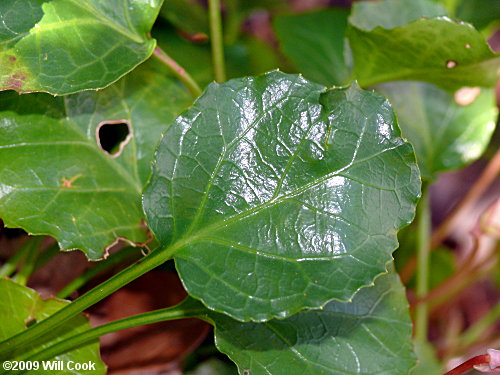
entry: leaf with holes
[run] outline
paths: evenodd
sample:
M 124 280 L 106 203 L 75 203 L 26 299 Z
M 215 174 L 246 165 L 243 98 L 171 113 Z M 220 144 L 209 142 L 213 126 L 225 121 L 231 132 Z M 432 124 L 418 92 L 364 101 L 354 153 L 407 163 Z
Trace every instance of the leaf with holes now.
M 40 91 L 61 95 L 85 90 L 103 88 L 120 78 L 149 57 L 155 48 L 155 41 L 148 34 L 157 16 L 162 0 L 109 0 L 105 1 L 95 0 L 1 0 L 0 5 L 0 90 L 12 89 L 22 93 Z
M 0 288 L 2 295 L 0 302 L 0 320 L 9 324 L 2 324 L 0 331 L 0 341 L 9 338 L 24 330 L 29 326 L 48 317 L 67 305 L 70 302 L 53 298 L 44 300 L 33 290 L 7 279 L 0 279 Z M 72 370 L 71 374 L 82 375 L 97 375 L 106 373 L 106 368 L 99 355 L 99 340 L 94 340 L 68 352 L 49 359 L 51 361 L 58 361 L 78 363 L 93 363 L 95 367 L 91 370 Z M 38 350 L 48 347 L 69 337 L 90 329 L 90 324 L 84 314 L 80 314 L 62 325 L 52 333 L 32 342 L 29 347 L 21 351 L 15 351 L 12 355 L 25 355 L 32 349 Z M 42 375 L 61 375 L 69 373 L 66 368 L 62 370 L 52 369 L 44 369 L 41 362 L 25 362 L 25 366 L 39 366 L 30 368 L 26 367 L 29 373 L 34 373 Z
M 494 129 L 498 112 L 496 107 L 494 89 L 464 88 L 452 95 L 430 84 L 419 82 L 394 82 L 376 86 L 376 90 L 386 96 L 390 101 L 398 117 L 398 121 L 404 135 L 414 146 L 422 176 L 428 179 L 433 179 L 436 173 L 442 171 L 461 168 L 479 157 L 487 146 Z
M 44 94 L 18 95 L 14 93 L 3 93 L 0 97 L 0 160 L 4 161 L 0 166 L 0 216 L 8 227 L 20 227 L 33 234 L 49 234 L 57 239 L 62 249 L 81 249 L 93 260 L 103 258 L 106 249 L 120 237 L 138 243 L 146 240 L 141 203 L 141 192 L 150 172 L 150 163 L 158 139 L 178 113 L 190 104 L 189 94 L 178 83 L 156 71 L 161 68 L 152 62 L 146 64 L 114 85 L 100 92 L 87 92 L 59 98 Z M 100 136 L 104 136 L 108 127 L 121 127 L 129 134 L 116 149 L 107 151 L 99 147 Z
M 398 375 L 407 374 L 416 362 L 411 338 L 412 330 L 404 288 L 395 272 L 377 278 L 374 286 L 360 290 L 350 303 L 330 302 L 321 310 L 304 311 L 284 320 L 274 320 L 264 323 L 241 323 L 221 314 L 208 314 L 215 326 L 216 344 L 219 350 L 227 354 L 238 366 L 241 374 L 268 375 L 306 374 L 310 375 L 371 374 Z
M 383 97 L 355 86 L 328 90 L 297 75 L 272 72 L 262 76 L 236 79 L 222 84 L 212 84 L 187 112 L 178 118 L 165 135 L 157 151 L 152 177 L 144 192 L 144 207 L 149 225 L 166 251 L 172 253 L 184 284 L 190 294 L 200 299 L 210 308 L 224 312 L 237 319 L 262 321 L 275 317 L 285 317 L 308 307 L 320 307 L 333 298 L 347 301 L 360 287 L 370 284 L 375 276 L 385 271 L 392 252 L 397 246 L 396 234 L 398 229 L 412 220 L 420 189 L 419 175 L 411 146 L 402 140 L 389 104 Z
M 348 34 L 354 61 L 354 76 L 363 87 L 389 81 L 406 80 L 417 80 L 432 83 L 450 91 L 456 90 L 464 86 L 475 87 L 494 87 L 497 81 L 500 64 L 500 55 L 494 53 L 489 47 L 482 34 L 466 23 L 456 22 L 444 17 L 431 19 L 421 18 L 402 26 L 393 19 L 383 19 L 373 16 L 371 9 L 375 7 L 380 12 L 397 0 L 392 0 L 379 4 L 375 3 L 355 6 L 350 20 L 351 24 Z
M 327 9 L 316 12 L 296 15 L 284 15 L 276 17 L 274 24 L 278 39 L 285 54 L 289 56 L 306 78 L 328 86 L 345 84 L 349 80 L 351 67 L 349 65 L 351 58 L 345 47 L 345 32 L 347 24 L 348 11 L 343 9 Z

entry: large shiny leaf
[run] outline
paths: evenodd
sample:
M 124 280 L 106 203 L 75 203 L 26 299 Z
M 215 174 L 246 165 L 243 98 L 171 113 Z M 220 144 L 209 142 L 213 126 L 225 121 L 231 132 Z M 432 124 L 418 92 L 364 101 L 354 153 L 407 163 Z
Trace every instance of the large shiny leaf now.
M 241 323 L 221 314 L 210 314 L 215 326 L 216 346 L 237 364 L 242 375 L 277 375 L 300 374 L 316 375 L 373 374 L 396 375 L 407 374 L 416 362 L 412 349 L 411 332 L 411 323 L 404 289 L 396 274 L 392 272 L 375 280 L 375 286 L 360 290 L 350 303 L 330 302 L 321 310 L 304 311 L 284 320 L 272 320 L 265 323 Z
M 451 91 L 467 86 L 494 87 L 497 81 L 500 64 L 500 57 L 491 50 L 482 35 L 469 24 L 453 21 L 444 17 L 431 19 L 421 18 L 402 26 L 392 17 L 373 16 L 372 6 L 382 13 L 392 10 L 389 5 L 399 0 L 393 0 L 374 4 L 354 7 L 348 34 L 354 61 L 354 76 L 363 87 L 389 81 L 406 80 L 416 80 L 429 82 Z M 404 17 L 409 19 L 416 18 L 414 12 Z
M 139 243 L 146 239 L 141 202 L 142 188 L 148 178 L 154 150 L 161 135 L 178 113 L 190 103 L 189 94 L 178 83 L 156 71 L 156 64 L 148 63 L 109 88 L 99 92 L 89 92 L 58 98 L 45 94 L 18 95 L 14 93 L 3 93 L 0 97 L 0 158 L 0 216 L 8 227 L 20 227 L 33 234 L 49 234 L 57 239 L 62 249 L 83 249 L 91 260 L 99 259 L 106 255 L 104 250 L 120 237 Z M 111 154 L 101 149 L 97 138 L 101 126 L 113 127 L 122 122 L 131 134 L 121 143 L 121 152 Z
M 425 178 L 432 179 L 437 172 L 460 168 L 471 162 L 481 155 L 488 143 L 494 129 L 498 112 L 495 101 L 494 89 L 465 88 L 453 95 L 430 84 L 418 82 L 394 82 L 376 86 L 377 91 L 388 97 L 397 115 L 399 124 L 405 137 L 414 145 L 421 172 Z
M 411 146 L 402 140 L 389 104 L 383 97 L 355 86 L 327 90 L 296 75 L 272 72 L 262 76 L 236 79 L 222 84 L 212 84 L 187 112 L 180 116 L 165 134 L 156 154 L 152 177 L 144 195 L 144 207 L 149 225 L 164 249 L 174 255 L 179 273 L 188 292 L 213 309 L 224 312 L 237 319 L 263 321 L 273 317 L 285 317 L 308 307 L 319 307 L 334 298 L 346 301 L 362 286 L 370 284 L 375 276 L 385 271 L 392 252 L 397 246 L 396 231 L 412 220 L 420 189 L 419 175 Z
M 0 5 L 0 90 L 12 89 L 21 92 L 41 91 L 61 95 L 84 90 L 102 88 L 117 80 L 149 57 L 154 50 L 155 42 L 148 34 L 159 11 L 162 0 L 84 0 L 1 0 Z
M 5 340 L 21 332 L 31 325 L 48 317 L 67 305 L 70 302 L 53 298 L 43 300 L 34 290 L 7 279 L 0 279 L 0 319 L 3 323 L 0 329 L 0 340 Z M 39 368 L 28 368 L 28 374 L 65 375 L 69 373 L 77 375 L 97 375 L 106 373 L 106 368 L 99 355 L 99 339 L 93 341 L 68 352 L 49 359 L 44 362 L 40 361 L 36 363 L 23 363 L 27 366 L 38 364 Z M 87 318 L 83 314 L 79 314 L 59 327 L 54 331 L 31 343 L 28 348 L 23 348 L 23 351 L 14 351 L 13 356 L 26 354 L 26 350 L 34 349 L 38 351 L 79 333 L 91 329 Z M 65 366 L 83 363 L 90 363 L 94 365 L 94 369 L 86 370 L 70 370 Z M 61 370 L 43 368 L 43 364 L 52 361 L 62 361 L 63 366 Z
M 326 9 L 317 12 L 294 15 L 284 15 L 276 17 L 274 21 L 274 28 L 283 51 L 292 60 L 299 70 L 307 78 L 327 86 L 344 84 L 348 81 L 350 74 L 350 54 L 345 48 L 345 33 L 349 11 L 342 9 Z

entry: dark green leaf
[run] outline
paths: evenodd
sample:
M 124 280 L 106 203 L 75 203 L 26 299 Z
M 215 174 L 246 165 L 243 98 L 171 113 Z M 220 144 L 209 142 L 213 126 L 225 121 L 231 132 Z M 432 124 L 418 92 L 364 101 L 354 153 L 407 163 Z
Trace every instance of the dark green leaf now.
M 24 330 L 30 325 L 45 319 L 67 305 L 70 302 L 53 298 L 44 300 L 33 290 L 7 279 L 0 279 L 0 321 L 4 322 L 0 330 L 0 340 L 5 340 Z M 70 373 L 78 375 L 97 375 L 106 373 L 106 368 L 99 355 L 99 339 L 52 358 L 48 361 L 62 361 L 65 366 L 70 360 L 74 363 L 94 363 L 95 370 L 77 370 L 71 371 L 64 367 L 63 371 L 51 370 L 44 370 L 40 360 L 38 369 L 26 372 L 31 374 L 61 375 Z M 60 326 L 57 330 L 30 344 L 29 348 L 23 348 L 23 352 L 15 351 L 12 355 L 21 355 L 26 354 L 26 350 L 34 349 L 38 350 L 48 347 L 69 337 L 90 329 L 90 324 L 84 314 L 80 314 Z
M 147 36 L 158 13 L 162 0 L 111 0 L 106 1 L 96 0 L 1 0 L 0 5 L 0 90 L 12 89 L 21 92 L 41 91 L 61 95 L 84 90 L 102 88 L 117 80 L 149 57 L 155 47 L 155 41 Z
M 456 15 L 457 18 L 471 23 L 478 29 L 482 29 L 486 27 L 491 23 L 496 21 L 498 23 L 500 20 L 500 1 L 496 0 L 461 0 L 457 8 Z
M 481 34 L 468 24 L 455 22 L 445 18 L 436 19 L 419 19 L 404 26 L 390 29 L 385 29 L 379 26 L 369 31 L 353 26 L 349 30 L 349 38 L 354 61 L 354 76 L 363 87 L 389 81 L 406 80 L 414 80 L 430 82 L 450 91 L 456 90 L 464 86 L 475 87 L 495 87 L 498 77 L 498 70 L 500 66 L 500 57 L 491 50 Z
M 274 26 L 278 39 L 285 54 L 292 60 L 299 70 L 307 78 L 327 86 L 345 84 L 350 76 L 350 55 L 346 57 L 349 52 L 345 50 L 345 32 L 347 25 L 348 10 L 331 8 L 307 14 L 279 16 L 275 19 Z
M 298 374 L 319 375 L 372 374 L 397 375 L 406 374 L 415 365 L 415 357 L 412 351 L 411 326 L 405 292 L 396 274 L 391 272 L 378 278 L 375 282 L 375 286 L 360 290 L 351 303 L 330 302 L 321 310 L 304 311 L 284 320 L 274 320 L 264 323 L 241 323 L 221 314 L 210 314 L 215 326 L 216 346 L 238 365 L 241 374 L 262 375 L 281 375 Z
M 165 250 L 174 254 L 178 271 L 189 293 L 200 299 L 210 308 L 224 312 L 239 320 L 266 320 L 272 317 L 286 317 L 306 307 L 320 307 L 333 298 L 347 300 L 362 286 L 370 284 L 376 275 L 384 271 L 393 251 L 397 246 L 396 231 L 412 220 L 421 183 L 411 146 L 402 140 L 389 104 L 382 96 L 353 87 L 327 90 L 296 75 L 272 72 L 262 76 L 237 79 L 221 84 L 212 84 L 187 112 L 178 118 L 165 135 L 157 152 L 151 181 L 144 191 L 144 206 L 149 225 Z
M 430 84 L 415 82 L 395 82 L 377 86 L 376 90 L 388 97 L 394 108 L 403 134 L 414 146 L 422 175 L 428 179 L 434 178 L 435 174 L 442 171 L 461 168 L 481 155 L 488 143 L 494 129 L 498 112 L 495 101 L 494 89 L 467 88 L 457 91 L 454 96 Z
M 364 30 L 369 31 L 379 26 L 388 29 L 403 26 L 422 17 L 431 18 L 443 16 L 448 16 L 447 12 L 441 5 L 428 0 L 381 0 L 383 1 L 369 2 L 365 1 L 355 2 L 353 5 L 352 15 L 348 21 L 353 25 Z
M 173 24 L 177 28 L 191 34 L 204 33 L 208 38 L 208 12 L 199 2 L 187 0 L 166 0 L 160 11 L 161 16 L 165 18 Z
M 57 239 L 62 249 L 83 249 L 89 258 L 95 260 L 103 257 L 106 248 L 119 237 L 138 242 L 146 240 L 141 203 L 141 192 L 150 172 L 150 164 L 155 147 L 161 134 L 180 111 L 190 103 L 189 93 L 175 82 L 155 71 L 157 65 L 148 63 L 109 88 L 99 92 L 87 92 L 56 99 L 46 94 L 35 94 L 20 96 L 14 93 L 3 93 L 0 97 L 1 116 L 0 121 L 0 185 L 0 216 L 8 227 L 20 227 L 33 234 L 49 234 Z M 129 137 L 124 141 L 121 153 L 111 155 L 100 148 L 97 139 L 100 126 L 116 126 L 117 121 L 130 131 Z

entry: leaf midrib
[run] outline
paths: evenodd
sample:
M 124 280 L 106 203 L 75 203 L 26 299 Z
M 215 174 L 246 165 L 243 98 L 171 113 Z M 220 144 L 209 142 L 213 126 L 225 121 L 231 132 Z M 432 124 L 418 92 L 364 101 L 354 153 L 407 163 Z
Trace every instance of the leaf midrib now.
M 220 229 L 228 226 L 234 222 L 238 222 L 285 201 L 314 187 L 336 176 L 355 165 L 371 159 L 384 153 L 405 145 L 402 143 L 386 149 L 362 159 L 356 160 L 352 160 L 345 166 L 327 174 L 298 188 L 286 194 L 279 196 L 236 215 L 230 217 L 216 222 L 193 234 L 192 230 L 188 232 L 176 242 L 167 247 L 168 251 L 172 256 L 183 248 L 199 241 L 208 239 L 207 235 Z M 393 191 L 393 189 L 386 189 L 379 187 L 375 188 L 382 190 Z M 350 177 L 343 176 L 345 179 Z
M 101 13 L 94 7 L 85 0 L 83 1 L 70 0 L 75 6 L 79 7 L 88 11 L 101 21 L 104 25 L 108 25 L 116 31 L 121 34 L 138 43 L 143 43 L 144 41 L 138 34 L 134 34 L 120 25 L 118 24 Z
M 142 38 L 139 34 L 131 32 L 107 17 L 91 5 L 85 0 L 81 1 L 69 0 L 74 5 L 79 8 L 85 10 L 97 18 L 95 19 L 73 19 L 62 21 L 45 24 L 38 24 L 27 32 L 18 34 L 10 39 L 3 41 L 0 45 L 6 45 L 18 39 L 22 39 L 24 37 L 60 27 L 70 26 L 77 24 L 101 24 L 111 28 L 118 33 L 139 44 L 143 44 L 146 40 Z M 43 22 L 43 16 L 41 20 Z

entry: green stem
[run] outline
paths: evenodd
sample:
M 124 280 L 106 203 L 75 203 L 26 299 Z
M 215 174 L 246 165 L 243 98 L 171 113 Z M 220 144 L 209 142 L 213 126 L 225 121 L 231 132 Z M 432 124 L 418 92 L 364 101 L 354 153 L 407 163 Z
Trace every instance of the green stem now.
M 29 237 L 24 243 L 6 262 L 0 269 L 0 277 L 10 276 L 17 268 L 20 263 L 25 259 L 27 254 L 31 248 L 31 242 L 33 239 L 33 237 Z
M 417 249 L 417 259 L 418 263 L 417 274 L 417 281 L 416 291 L 417 297 L 422 298 L 427 295 L 429 287 L 429 257 L 430 249 L 431 227 L 431 217 L 429 195 L 427 188 L 423 188 L 422 193 L 422 198 L 417 209 L 418 230 Z M 427 342 L 428 320 L 428 306 L 427 302 L 422 302 L 416 307 L 415 318 L 415 340 L 422 343 Z
M 484 336 L 487 330 L 498 322 L 500 318 L 500 302 L 498 302 L 490 311 L 471 326 L 463 333 L 459 341 L 459 347 L 463 348 L 467 348 L 475 343 L 479 339 Z
M 154 56 L 172 73 L 187 87 L 195 99 L 201 95 L 202 91 L 196 82 L 186 71 L 183 67 L 182 67 L 174 60 L 164 51 L 160 47 L 156 47 L 154 51 Z
M 16 360 L 42 360 L 49 359 L 94 340 L 103 335 L 121 330 L 139 326 L 172 320 L 196 317 L 202 318 L 207 309 L 199 302 L 191 298 L 187 298 L 179 304 L 171 307 L 140 314 L 122 319 L 93 328 L 70 337 L 47 348 L 37 351 L 35 350 L 28 353 L 24 353 Z
M 168 250 L 160 250 L 154 251 L 139 262 L 130 266 L 86 293 L 68 305 L 47 318 L 14 336 L 0 342 L 0 359 L 7 359 L 10 354 L 15 350 L 19 351 L 36 339 L 50 332 L 56 327 L 67 321 L 94 304 L 98 302 L 130 282 L 167 261 L 171 256 L 182 244 L 178 242 L 178 246 L 171 246 Z
M 65 299 L 72 293 L 84 285 L 93 278 L 100 273 L 110 268 L 127 260 L 137 260 L 138 256 L 138 249 L 134 247 L 127 247 L 123 249 L 112 255 L 107 259 L 96 264 L 85 272 L 74 279 L 68 284 L 60 291 L 55 295 L 59 298 Z
M 222 82 L 226 80 L 225 71 L 224 53 L 222 33 L 221 14 L 220 0 L 208 0 L 209 8 L 209 12 L 210 30 L 211 38 L 212 58 L 214 67 L 215 79 L 218 82 Z
M 27 248 L 25 260 L 22 266 L 20 271 L 14 276 L 13 280 L 22 285 L 26 285 L 27 281 L 34 270 L 36 263 L 40 250 L 40 246 L 44 238 L 43 236 L 38 236 L 32 237 L 27 241 Z

